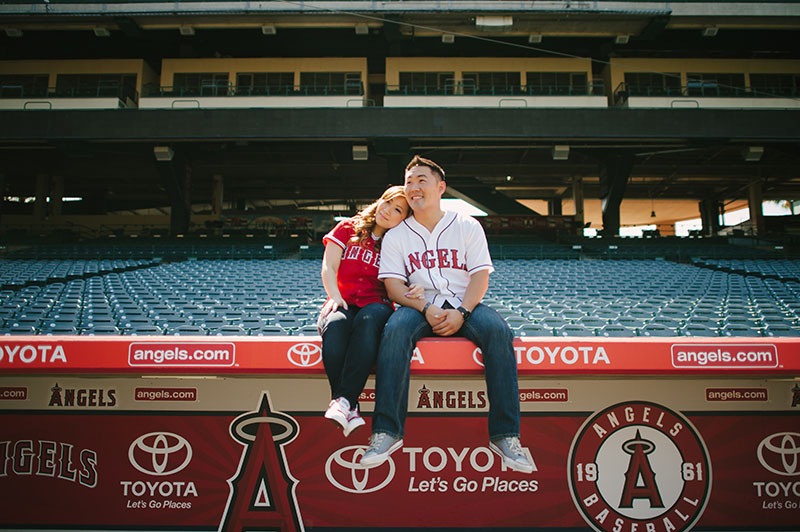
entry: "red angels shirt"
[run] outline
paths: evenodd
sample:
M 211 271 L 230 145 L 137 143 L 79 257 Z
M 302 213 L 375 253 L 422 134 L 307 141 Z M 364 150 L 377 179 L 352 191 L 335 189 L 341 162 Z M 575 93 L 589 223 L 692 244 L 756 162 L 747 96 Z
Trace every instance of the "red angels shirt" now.
M 376 239 L 370 236 L 359 244 L 350 243 L 351 238 L 355 235 L 353 220 L 349 219 L 338 223 L 322 240 L 325 245 L 334 244 L 343 249 L 340 266 L 337 273 L 337 285 L 342 296 L 347 303 L 362 307 L 370 303 L 379 302 L 391 305 L 387 295 L 383 281 L 378 280 L 380 253 L 375 250 Z

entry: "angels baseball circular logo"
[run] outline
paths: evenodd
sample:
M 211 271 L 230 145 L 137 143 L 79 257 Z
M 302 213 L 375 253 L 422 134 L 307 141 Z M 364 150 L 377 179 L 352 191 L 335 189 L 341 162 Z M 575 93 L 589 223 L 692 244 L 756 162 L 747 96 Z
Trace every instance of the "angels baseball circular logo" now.
M 711 472 L 708 452 L 698 432 L 688 420 L 680 414 L 658 404 L 642 401 L 633 401 L 613 405 L 590 417 L 577 433 L 570 450 L 568 468 L 569 485 L 573 500 L 586 522 L 598 532 L 613 532 L 621 530 L 638 530 L 642 532 L 681 532 L 690 530 L 702 514 L 710 494 Z

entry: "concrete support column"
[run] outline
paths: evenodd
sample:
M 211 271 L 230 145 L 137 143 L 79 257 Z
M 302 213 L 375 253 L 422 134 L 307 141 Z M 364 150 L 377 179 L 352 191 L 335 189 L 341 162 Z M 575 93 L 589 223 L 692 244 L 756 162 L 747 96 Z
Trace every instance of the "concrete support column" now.
M 748 193 L 750 221 L 755 231 L 755 235 L 762 236 L 765 232 L 765 224 L 762 205 L 763 201 L 762 188 L 761 180 L 750 182 Z
M 192 168 L 187 159 L 183 158 L 183 164 L 181 169 L 179 166 L 179 171 L 182 170 L 182 180 L 181 209 L 176 213 L 173 208 L 171 219 L 171 234 L 185 234 L 189 230 L 191 219 L 191 210 L 192 204 L 191 200 L 192 182 Z
M 2 229 L 2 218 L 4 201 L 5 193 L 5 174 L 2 172 L 0 172 L 0 232 Z
M 633 157 L 623 153 L 619 154 L 615 153 L 607 156 L 600 172 L 601 204 L 603 215 L 603 236 L 618 236 L 620 228 L 620 206 L 624 196 L 633 165 Z
M 49 194 L 49 176 L 41 174 L 36 175 L 35 188 L 34 219 L 39 221 L 44 220 L 47 215 L 47 202 Z
M 559 198 L 550 198 L 548 201 L 548 214 L 552 216 L 561 216 L 563 213 L 562 204 L 562 200 Z
M 715 236 L 719 233 L 720 225 L 720 221 L 721 205 L 719 201 L 715 199 L 707 199 L 699 202 L 699 209 L 701 217 L 702 227 L 702 234 L 705 236 Z
M 180 151 L 171 151 L 168 157 L 157 158 L 156 167 L 167 192 L 170 206 L 170 234 L 173 236 L 187 233 L 190 227 L 191 207 L 192 168 L 185 155 Z
M 222 214 L 224 183 L 223 175 L 218 174 L 212 175 L 213 185 L 211 203 L 211 212 L 214 217 L 219 218 Z
M 50 212 L 52 216 L 56 217 L 62 214 L 64 192 L 64 180 L 63 176 L 53 176 L 51 181 L 50 196 Z
M 572 187 L 573 200 L 575 207 L 575 218 L 576 224 L 581 228 L 584 224 L 585 215 L 584 206 L 584 196 L 583 181 L 581 177 L 574 177 Z

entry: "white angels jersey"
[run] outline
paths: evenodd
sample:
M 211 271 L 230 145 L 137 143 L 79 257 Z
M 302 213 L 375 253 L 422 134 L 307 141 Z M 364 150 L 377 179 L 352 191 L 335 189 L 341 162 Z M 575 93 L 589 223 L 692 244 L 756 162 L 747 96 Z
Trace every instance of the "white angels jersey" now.
M 381 252 L 379 279 L 395 278 L 410 284 L 418 284 L 424 287 L 426 301 L 441 306 L 446 300 L 455 308 L 460 306 L 472 274 L 484 270 L 494 271 L 484 231 L 480 223 L 471 217 L 448 210 L 431 233 L 411 216 L 385 234 Z

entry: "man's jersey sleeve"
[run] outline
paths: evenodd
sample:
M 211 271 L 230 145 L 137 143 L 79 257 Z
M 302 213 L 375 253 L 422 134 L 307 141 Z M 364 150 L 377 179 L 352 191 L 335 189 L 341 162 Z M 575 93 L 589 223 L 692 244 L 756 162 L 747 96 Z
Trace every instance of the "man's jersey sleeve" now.
M 378 279 L 396 278 L 403 281 L 407 281 L 407 277 L 403 259 L 402 243 L 403 239 L 403 232 L 401 226 L 399 226 L 390 230 L 384 235 L 380 253 L 380 263 Z
M 489 251 L 485 233 L 480 223 L 472 217 L 464 216 L 467 220 L 467 228 L 465 232 L 466 240 L 466 260 L 467 270 L 470 275 L 483 270 L 489 270 L 489 273 L 495 272 Z

